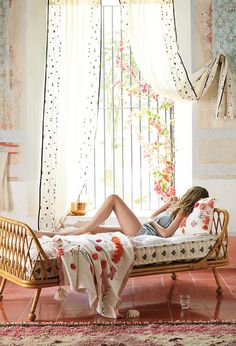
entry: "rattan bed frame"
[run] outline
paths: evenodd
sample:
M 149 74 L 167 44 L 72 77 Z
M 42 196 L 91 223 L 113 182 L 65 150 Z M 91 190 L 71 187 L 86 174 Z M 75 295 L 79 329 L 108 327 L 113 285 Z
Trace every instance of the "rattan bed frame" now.
M 57 273 L 54 277 L 48 277 L 48 268 L 52 271 L 58 272 L 55 266 L 55 261 L 50 260 L 43 249 L 34 233 L 29 226 L 21 222 L 12 220 L 4 217 L 0 217 L 0 275 L 2 279 L 0 287 L 0 302 L 3 298 L 3 293 L 7 280 L 25 288 L 37 289 L 36 290 L 30 312 L 28 316 L 30 321 L 34 321 L 36 318 L 35 312 L 42 288 L 50 287 L 59 285 L 59 277 Z M 216 267 L 225 266 L 229 264 L 227 248 L 228 250 L 228 226 L 229 216 L 226 210 L 215 208 L 212 228 L 211 233 L 219 235 L 216 242 L 213 247 L 205 257 L 199 260 L 180 262 L 174 262 L 166 264 L 160 264 L 140 266 L 134 267 L 131 273 L 131 277 L 168 273 L 171 273 L 172 280 L 176 278 L 176 272 L 211 268 L 213 272 L 217 287 L 216 294 L 222 294 L 222 289 Z M 40 279 L 34 279 L 34 272 L 36 265 L 40 265 L 41 275 Z M 37 257 L 32 259 L 30 252 L 33 243 L 37 250 Z

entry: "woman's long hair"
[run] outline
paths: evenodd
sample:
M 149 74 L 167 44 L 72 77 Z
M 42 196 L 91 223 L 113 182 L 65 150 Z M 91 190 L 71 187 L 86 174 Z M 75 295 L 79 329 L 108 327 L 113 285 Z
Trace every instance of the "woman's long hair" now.
M 195 203 L 200 199 L 209 197 L 209 193 L 208 192 L 205 188 L 198 186 L 194 186 L 187 190 L 187 192 L 169 209 L 173 212 L 174 218 L 181 209 L 185 215 L 189 215 L 192 211 Z

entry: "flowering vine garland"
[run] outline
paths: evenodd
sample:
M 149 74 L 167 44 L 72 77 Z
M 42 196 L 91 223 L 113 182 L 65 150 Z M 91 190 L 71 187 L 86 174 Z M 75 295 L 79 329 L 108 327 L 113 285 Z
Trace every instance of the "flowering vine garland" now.
M 175 196 L 176 192 L 174 186 L 174 157 L 170 130 L 162 119 L 159 113 L 171 108 L 173 106 L 173 102 L 165 99 L 161 102 L 158 94 L 153 91 L 150 85 L 140 78 L 140 75 L 136 66 L 131 66 L 130 62 L 127 62 L 127 55 L 124 50 L 125 50 L 124 43 L 121 41 L 116 58 L 116 63 L 117 65 L 125 76 L 122 81 L 118 81 L 114 84 L 122 89 L 122 90 L 127 92 L 129 96 L 139 94 L 143 94 L 156 101 L 159 101 L 160 105 L 156 111 L 152 111 L 147 108 L 142 108 L 141 110 L 131 114 L 130 121 L 132 124 L 132 117 L 138 117 L 141 119 L 148 118 L 149 130 L 150 132 L 155 134 L 155 139 L 151 141 L 144 138 L 141 132 L 137 133 L 137 136 L 144 153 L 144 156 L 148 162 L 151 171 L 154 178 L 154 189 L 159 196 L 164 200 L 170 197 Z

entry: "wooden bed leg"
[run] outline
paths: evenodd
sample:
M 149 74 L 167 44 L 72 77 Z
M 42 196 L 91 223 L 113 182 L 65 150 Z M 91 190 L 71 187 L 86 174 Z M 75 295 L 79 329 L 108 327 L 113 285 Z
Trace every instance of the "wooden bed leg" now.
M 177 277 L 176 273 L 172 273 L 171 276 L 172 280 L 175 280 Z
M 35 293 L 31 309 L 29 316 L 28 314 L 28 319 L 33 322 L 34 320 L 35 322 L 36 317 L 35 312 L 38 301 L 40 296 L 41 290 L 41 288 L 38 288 Z
M 217 303 L 215 309 L 214 316 L 214 320 L 218 320 L 219 318 L 220 307 L 221 305 L 222 297 L 218 295 L 216 299 L 217 299 Z
M 7 280 L 4 278 L 3 277 L 1 282 L 0 289 L 0 302 L 3 298 L 3 293 Z
M 217 268 L 212 268 L 212 270 L 217 286 L 217 287 L 216 291 L 217 295 L 222 295 L 223 291 L 220 281 L 218 273 L 216 269 Z

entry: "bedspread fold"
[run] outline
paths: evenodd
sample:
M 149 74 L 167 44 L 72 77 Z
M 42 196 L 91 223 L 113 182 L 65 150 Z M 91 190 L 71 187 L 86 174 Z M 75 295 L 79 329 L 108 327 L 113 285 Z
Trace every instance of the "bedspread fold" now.
M 90 307 L 95 310 L 100 314 L 106 317 L 113 318 L 117 318 L 117 309 L 122 291 L 127 281 L 134 262 L 134 252 L 132 244 L 129 238 L 120 232 L 113 232 L 111 233 L 102 233 L 95 235 L 85 235 L 68 237 L 56 236 L 53 239 L 61 265 L 60 264 L 61 271 L 60 275 L 61 285 L 69 285 L 72 291 L 88 290 Z

